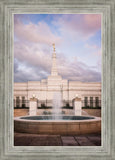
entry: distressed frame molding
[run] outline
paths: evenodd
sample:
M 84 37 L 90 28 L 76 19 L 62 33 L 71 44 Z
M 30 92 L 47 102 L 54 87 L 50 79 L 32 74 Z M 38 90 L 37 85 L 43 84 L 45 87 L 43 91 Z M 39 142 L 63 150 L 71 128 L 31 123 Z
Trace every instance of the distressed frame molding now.
M 83 160 L 93 160 L 91 159 L 98 160 L 96 159 L 105 160 L 111 160 L 115 159 L 115 104 L 115 52 L 114 54 L 115 48 L 115 0 L 70 0 L 72 1 L 66 0 L 31 0 L 1 0 L 0 3 L 0 75 L 0 112 L 0 154 L 1 160 L 17 160 L 21 159 L 36 160 L 38 159 L 43 160 L 55 160 L 59 159 L 68 160 L 78 160 L 76 159 Z M 88 147 L 80 146 L 81 147 L 75 146 L 27 146 L 13 146 L 13 135 L 14 137 L 13 128 L 13 15 L 16 13 L 64 13 L 100 13 L 102 16 L 102 146 L 92 146 L 94 147 L 86 146 Z

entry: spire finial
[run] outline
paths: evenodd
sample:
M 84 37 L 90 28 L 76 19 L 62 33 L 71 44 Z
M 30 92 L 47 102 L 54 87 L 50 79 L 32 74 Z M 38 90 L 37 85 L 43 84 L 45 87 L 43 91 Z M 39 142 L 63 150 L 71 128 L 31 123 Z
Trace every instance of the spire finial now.
M 55 43 L 51 44 L 53 45 L 53 49 L 55 53 Z

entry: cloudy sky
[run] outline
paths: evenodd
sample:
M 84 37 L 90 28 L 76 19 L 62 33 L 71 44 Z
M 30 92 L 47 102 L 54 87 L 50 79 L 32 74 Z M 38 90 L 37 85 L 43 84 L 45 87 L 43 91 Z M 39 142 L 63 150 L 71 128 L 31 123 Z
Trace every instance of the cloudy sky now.
M 89 82 L 101 82 L 101 15 L 97 14 L 19 14 L 14 15 L 14 82 L 38 81 L 45 78 L 50 75 L 51 71 L 52 58 L 51 58 L 53 50 L 52 43 L 55 43 L 56 49 L 58 70 L 59 74 L 65 79 L 78 81 Z

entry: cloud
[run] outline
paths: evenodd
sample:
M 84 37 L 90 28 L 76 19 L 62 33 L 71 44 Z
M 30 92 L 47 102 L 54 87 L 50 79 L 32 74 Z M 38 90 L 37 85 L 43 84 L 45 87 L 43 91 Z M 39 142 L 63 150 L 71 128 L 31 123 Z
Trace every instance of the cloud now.
M 14 82 L 22 82 L 33 81 L 37 81 L 41 80 L 41 76 L 43 80 L 43 78 L 46 78 L 47 73 L 45 76 L 45 72 L 43 73 L 42 74 L 41 70 L 39 70 L 37 71 L 34 67 L 30 66 L 32 67 L 26 66 L 22 69 L 19 67 L 17 71 L 14 75 Z
M 90 66 L 88 66 L 84 63 L 77 60 L 77 58 L 72 61 L 70 61 L 66 59 L 63 58 L 63 64 L 62 62 L 59 58 L 58 63 L 58 69 L 61 76 L 62 74 L 62 77 L 67 79 L 70 80 L 75 80 L 85 82 L 95 82 L 99 81 L 97 82 L 101 81 L 101 73 L 96 71 L 95 68 L 94 70 L 92 66 L 92 70 Z M 96 68 L 97 68 L 97 66 L 93 66 Z
M 21 42 L 15 42 L 14 49 L 14 53 L 15 57 L 14 62 L 14 78 L 15 82 L 24 81 L 37 80 L 41 80 L 41 78 L 46 78 L 49 73 L 50 75 L 51 65 L 51 55 L 49 54 L 50 52 L 47 47 L 47 45 L 43 50 L 43 46 L 41 46 L 37 44 L 31 44 L 31 45 L 27 43 L 28 44 Z
M 91 49 L 99 49 L 100 47 L 98 45 L 94 44 L 91 45 L 91 44 L 86 43 L 85 46 L 86 48 Z
M 100 15 L 95 15 L 85 14 L 83 15 L 70 15 L 54 16 L 53 20 L 52 25 L 56 24 L 55 25 L 58 35 L 52 31 L 51 27 L 44 21 L 39 21 L 39 23 L 33 24 L 30 20 L 27 24 L 22 21 L 23 16 L 16 16 L 14 20 L 15 27 L 14 28 L 14 35 L 15 39 L 14 46 L 14 53 L 15 57 L 14 64 L 14 82 L 24 82 L 34 80 L 38 81 L 44 78 L 47 78 L 51 71 L 52 59 L 51 60 L 52 55 L 51 44 L 55 42 L 58 47 L 65 45 L 65 49 L 69 49 L 67 48 L 74 42 L 75 44 L 76 40 L 88 38 L 96 33 L 100 29 L 101 25 L 101 19 Z M 69 80 L 73 80 L 93 82 L 100 81 L 101 79 L 101 73 L 96 70 L 97 66 L 93 66 L 92 68 L 84 63 L 78 60 L 83 58 L 74 57 L 74 59 L 69 59 L 66 54 L 57 52 L 57 61 L 59 73 L 62 77 Z M 86 43 L 86 48 L 91 50 L 92 55 L 100 55 L 101 51 L 97 45 L 90 45 Z
M 15 25 L 14 29 L 14 33 L 17 38 L 22 41 L 27 41 L 33 43 L 31 42 L 36 43 L 41 43 L 51 45 L 53 43 L 58 43 L 56 44 L 60 43 L 60 37 L 56 35 L 55 35 L 51 32 L 50 27 L 46 23 L 42 21 L 37 24 L 32 24 L 34 23 L 29 22 L 29 24 L 23 24 L 21 20 L 20 19 L 16 17 L 14 20 L 14 25 Z
M 97 14 L 99 15 L 95 14 L 87 14 L 85 15 L 84 16 L 84 25 L 80 26 L 82 27 L 82 31 L 83 30 L 87 33 L 95 32 L 99 30 L 101 27 L 101 15 Z
M 28 63 L 28 64 L 24 62 L 20 61 L 19 60 L 15 58 L 14 63 L 14 71 L 15 69 L 14 74 L 14 82 L 21 82 L 34 81 L 38 81 L 47 77 L 48 76 L 48 72 L 46 69 L 46 71 L 40 68 L 38 67 L 40 66 L 37 67 Z M 15 68 L 16 65 L 16 70 Z
M 101 49 L 97 49 L 99 50 L 96 50 L 96 52 L 92 53 L 101 57 L 100 54 L 101 56 L 102 52 Z M 101 58 L 100 57 L 100 59 L 101 59 Z
M 41 46 L 37 44 L 31 44 L 31 45 L 20 42 L 15 42 L 14 49 L 15 58 L 16 58 L 20 61 L 26 64 L 27 66 L 28 64 L 33 66 L 36 67 L 40 66 L 39 67 L 39 68 L 48 70 L 48 69 L 51 65 L 51 56 L 49 55 L 50 51 L 50 50 L 47 49 L 47 45 L 46 48 L 43 50 L 42 46 Z
M 15 69 L 14 73 L 15 73 L 14 78 L 15 82 L 29 81 L 34 80 L 40 80 L 46 78 L 49 74 L 50 76 L 52 61 L 50 52 L 51 51 L 46 48 L 43 52 L 42 48 L 40 48 L 40 46 L 34 44 L 30 46 L 27 43 L 26 45 L 21 42 L 15 42 L 15 58 L 14 65 Z M 57 63 L 59 74 L 64 78 L 69 80 L 73 80 L 84 81 L 93 82 L 100 81 L 101 74 L 92 69 L 88 66 L 82 62 L 78 61 L 77 58 L 72 59 L 70 60 L 62 53 L 57 53 Z
M 60 32 L 63 34 L 67 34 L 68 36 L 68 34 L 77 39 L 80 38 L 89 38 L 89 37 L 94 35 L 95 33 L 101 29 L 101 15 L 99 14 L 76 14 L 70 15 L 72 14 L 65 14 L 67 15 L 63 15 L 60 17 L 56 17 L 56 19 L 54 19 L 53 24 L 60 27 Z
M 87 44 L 86 42 L 85 48 L 88 49 L 88 52 L 89 50 L 92 55 L 96 55 L 97 56 L 101 59 L 102 51 L 100 47 L 98 45 L 94 44 Z

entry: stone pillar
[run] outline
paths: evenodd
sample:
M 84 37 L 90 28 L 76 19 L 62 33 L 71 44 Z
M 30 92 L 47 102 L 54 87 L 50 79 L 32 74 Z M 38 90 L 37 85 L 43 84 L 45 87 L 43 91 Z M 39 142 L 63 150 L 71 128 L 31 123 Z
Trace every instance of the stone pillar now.
M 34 98 L 30 98 L 29 107 L 29 114 L 30 116 L 34 116 L 37 115 L 37 98 L 33 97 Z
M 87 104 L 90 108 L 90 97 L 88 97 L 88 102 Z
M 82 114 L 82 103 L 81 98 L 77 97 L 74 99 L 74 112 L 76 116 L 81 116 Z

